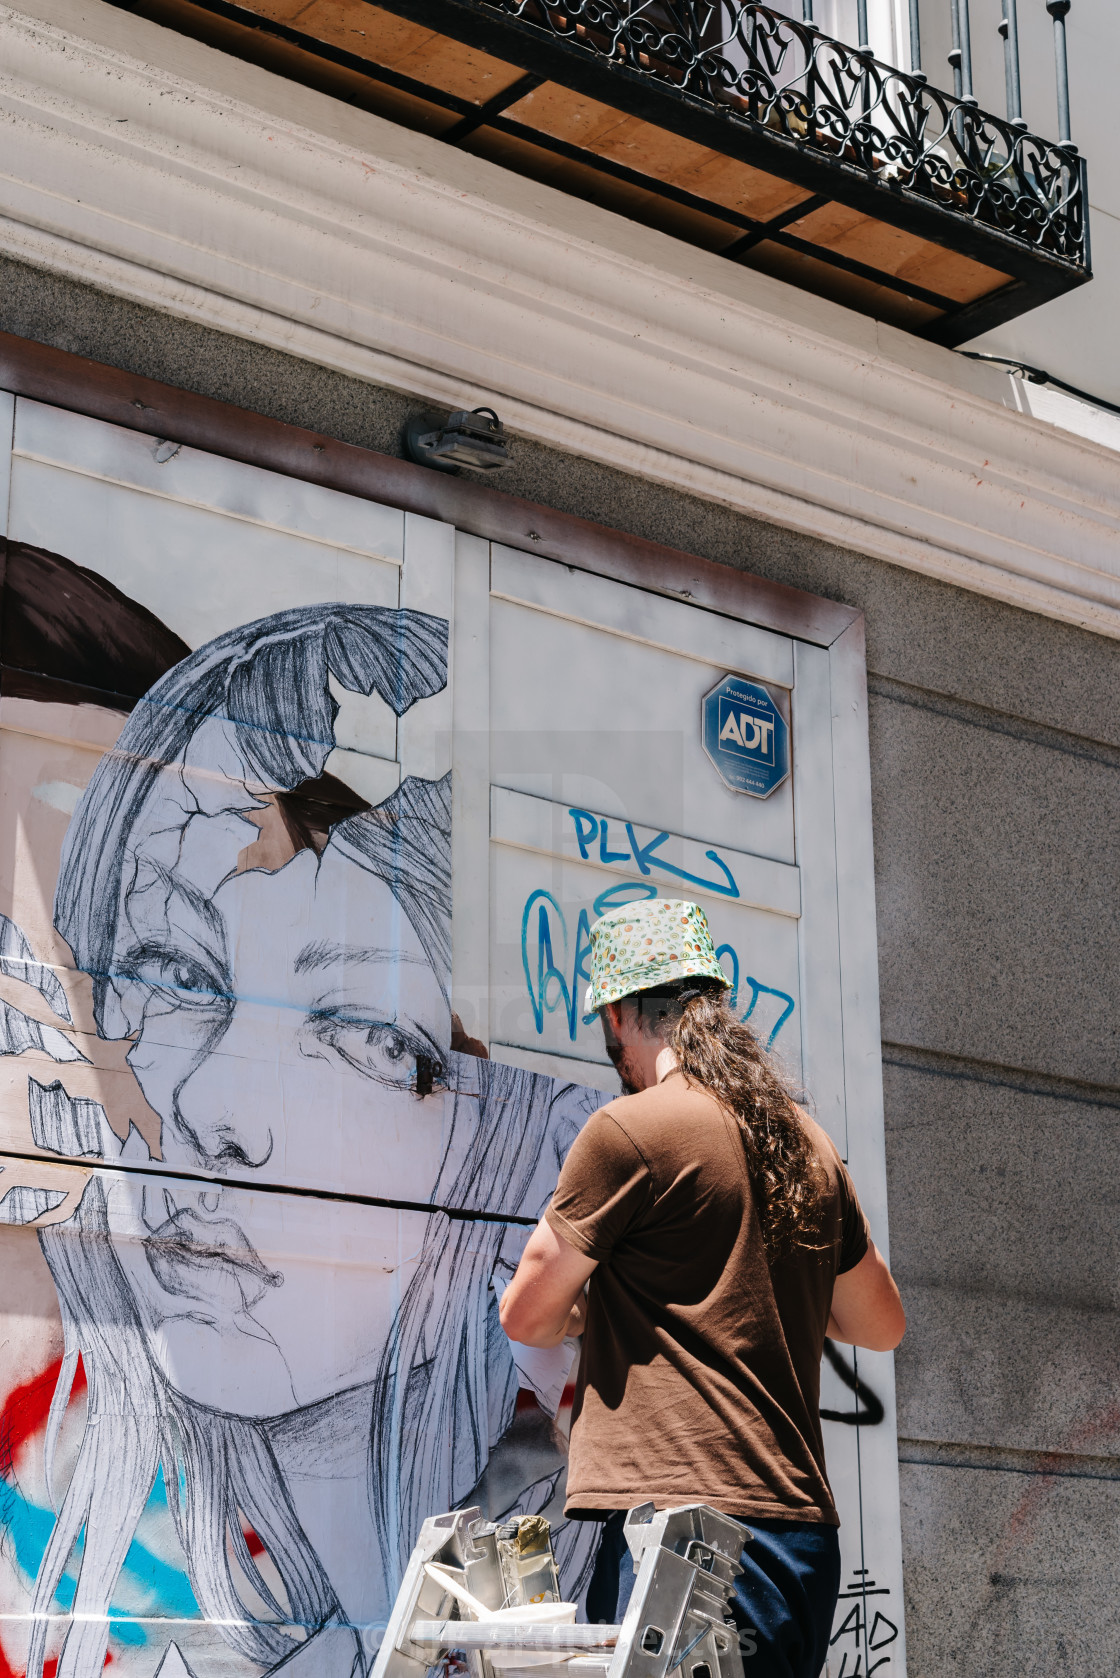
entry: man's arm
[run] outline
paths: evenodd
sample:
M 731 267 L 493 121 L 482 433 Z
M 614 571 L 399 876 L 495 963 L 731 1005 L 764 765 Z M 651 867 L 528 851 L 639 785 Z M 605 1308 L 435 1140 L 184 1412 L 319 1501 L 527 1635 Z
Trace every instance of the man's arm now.
M 584 1325 L 584 1286 L 599 1262 L 585 1257 L 557 1235 L 549 1223 L 542 1219 L 529 1239 L 517 1269 L 500 1302 L 500 1321 L 509 1339 L 538 1348 L 554 1347 L 567 1337 L 581 1335 Z
M 827 1334 L 834 1340 L 875 1351 L 891 1351 L 900 1343 L 906 1328 L 906 1319 L 897 1287 L 886 1264 L 873 1243 L 869 1243 L 867 1252 L 859 1263 L 836 1278 Z

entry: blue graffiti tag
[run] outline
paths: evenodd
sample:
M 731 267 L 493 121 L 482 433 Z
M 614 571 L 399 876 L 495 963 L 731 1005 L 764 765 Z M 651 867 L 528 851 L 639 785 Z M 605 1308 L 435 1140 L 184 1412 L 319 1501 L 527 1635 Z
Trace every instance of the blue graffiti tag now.
M 545 1015 L 562 1013 L 571 1043 L 576 1041 L 579 1024 L 593 1025 L 596 1015 L 581 1013 L 580 985 L 591 980 L 585 963 L 590 952 L 590 918 L 586 907 L 579 910 L 573 953 L 569 956 L 569 935 L 566 915 L 552 893 L 540 887 L 528 895 L 521 919 L 521 954 L 537 1035 L 544 1035 Z M 750 1002 L 740 1019 L 749 1022 L 762 995 L 772 996 L 785 1004 L 764 1045 L 768 1051 L 794 1011 L 795 1001 L 790 994 L 747 975 L 740 979 L 740 962 L 734 947 L 724 943 L 715 952 L 732 982 L 731 1005 L 738 1011 L 741 984 L 749 989 Z M 594 901 L 591 912 L 597 917 L 626 902 L 657 898 L 656 885 L 625 882 L 605 889 Z M 530 939 L 534 908 L 536 912 L 536 962 L 531 961 Z M 562 966 L 557 964 L 556 943 L 560 945 Z M 571 981 L 567 976 L 571 959 Z
M 578 1024 L 578 985 L 581 978 L 588 980 L 585 963 L 590 947 L 588 914 L 581 909 L 577 926 L 572 982 L 570 986 L 566 974 L 569 945 L 567 922 L 562 909 L 550 892 L 538 888 L 527 899 L 522 915 L 521 940 L 523 967 L 533 1008 L 537 1035 L 543 1035 L 545 1014 L 561 1011 L 566 1019 L 570 1041 L 575 1041 Z M 535 977 L 531 969 L 529 955 L 529 926 L 534 906 L 537 910 L 537 959 Z M 562 944 L 564 969 L 557 966 L 554 954 L 550 909 L 554 911 Z
M 133 1613 L 156 1610 L 163 1616 L 178 1618 L 198 1618 L 201 1613 L 185 1571 L 160 1557 L 134 1538 L 125 1556 L 119 1587 L 135 1601 L 132 1610 L 115 1601 L 110 1608 L 110 1630 L 120 1643 L 141 1644 L 147 1640 L 146 1629 L 132 1618 Z M 10 1554 L 23 1575 L 32 1580 L 37 1576 L 56 1518 L 54 1512 L 28 1501 L 7 1479 L 0 1479 L 0 1522 Z M 77 1538 L 72 1566 L 61 1577 L 54 1600 L 65 1613 L 72 1608 L 84 1547 L 84 1532 Z M 147 1506 L 153 1511 L 166 1508 L 166 1493 L 160 1469 Z
M 760 995 L 765 994 L 781 999 L 786 1005 L 769 1034 L 764 1047 L 769 1050 L 778 1034 L 794 1010 L 794 999 L 786 992 L 764 984 L 747 974 L 741 982 L 751 989 L 750 1004 L 740 1017 L 743 1022 L 748 1022 L 755 1010 Z M 738 1008 L 740 984 L 740 966 L 737 953 L 732 946 L 723 943 L 716 951 L 717 959 L 727 972 L 727 957 L 730 961 L 732 986 L 730 1001 L 733 1010 Z
M 705 858 L 714 863 L 723 876 L 722 880 L 702 877 L 669 862 L 656 854 L 672 834 L 663 830 L 645 844 L 639 842 L 632 823 L 627 820 L 624 824 L 629 850 L 610 850 L 609 819 L 578 808 L 571 808 L 568 812 L 573 821 L 577 843 L 583 860 L 592 860 L 591 847 L 598 838 L 598 861 L 604 864 L 633 862 L 643 876 L 649 876 L 652 867 L 707 891 L 734 899 L 740 895 L 734 876 L 716 851 L 710 848 L 704 852 Z
M 643 901 L 657 897 L 657 887 L 634 882 L 620 884 L 606 889 L 594 900 L 593 911 L 596 917 L 600 917 L 611 909 L 629 902 Z

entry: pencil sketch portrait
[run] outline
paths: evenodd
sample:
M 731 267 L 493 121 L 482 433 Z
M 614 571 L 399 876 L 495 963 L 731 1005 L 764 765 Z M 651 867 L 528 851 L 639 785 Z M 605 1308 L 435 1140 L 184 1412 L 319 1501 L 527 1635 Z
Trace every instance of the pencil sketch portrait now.
M 443 689 L 447 675 L 448 623 L 417 611 L 330 603 L 265 616 L 191 651 L 150 687 L 95 770 L 65 834 L 53 921 L 91 985 L 97 1036 L 128 1045 L 127 1063 L 159 1125 L 158 1156 L 133 1128 L 122 1144 L 99 1103 L 67 1093 L 65 1064 L 53 1082 L 29 1079 L 31 1132 L 40 1149 L 97 1163 L 75 1213 L 38 1231 L 61 1307 L 65 1349 L 47 1431 L 48 1475 L 80 1361 L 88 1387 L 81 1441 L 50 1490 L 58 1514 L 35 1583 L 28 1678 L 57 1657 L 57 1678 L 100 1678 L 117 1580 L 154 1486 L 162 1484 L 199 1613 L 218 1628 L 164 1672 L 287 1671 L 297 1678 L 356 1678 L 367 1670 L 415 1534 L 427 1514 L 466 1503 L 494 1469 L 526 1385 L 555 1403 L 564 1369 L 519 1368 L 497 1321 L 497 1296 L 516 1263 L 527 1228 L 500 1219 L 539 1216 L 571 1139 L 597 1100 L 592 1093 L 451 1049 L 451 780 L 407 776 L 377 804 L 328 771 L 340 692 L 376 698 L 400 717 Z M 559 1535 L 567 1590 L 577 1590 L 594 1533 L 570 1526 Z M 509 1507 L 533 1512 L 554 1505 L 560 1457 L 550 1472 L 519 1488 Z M 58 986 L 58 1029 L 35 1044 L 60 1063 L 80 1055 Z M 33 972 L 26 938 L 7 920 L 0 953 Z M 59 1633 L 56 1591 L 66 1569 L 78 1572 L 71 1616 Z M 284 1186 L 322 1182 L 327 1171 L 345 1186 L 332 1194 L 285 1195 Z M 16 1198 L 6 1220 L 27 1223 L 51 1203 Z

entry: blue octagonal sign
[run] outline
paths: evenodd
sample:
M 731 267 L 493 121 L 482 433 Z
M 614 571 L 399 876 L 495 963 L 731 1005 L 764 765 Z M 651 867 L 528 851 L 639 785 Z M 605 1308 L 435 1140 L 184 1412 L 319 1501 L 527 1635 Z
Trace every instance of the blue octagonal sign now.
M 786 779 L 790 771 L 789 728 L 766 688 L 758 683 L 733 675 L 727 675 L 706 695 L 702 703 L 702 738 L 704 749 L 724 781 L 731 789 L 765 799 Z

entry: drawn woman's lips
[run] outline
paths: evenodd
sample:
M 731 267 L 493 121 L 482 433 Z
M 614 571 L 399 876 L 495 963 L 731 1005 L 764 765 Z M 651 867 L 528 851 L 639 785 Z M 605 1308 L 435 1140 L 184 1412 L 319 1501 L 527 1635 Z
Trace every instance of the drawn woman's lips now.
M 283 1273 L 268 1269 L 241 1226 L 231 1219 L 204 1216 L 192 1207 L 177 1207 L 166 1189 L 162 1197 L 169 1214 L 143 1242 L 148 1264 L 161 1288 L 169 1294 L 192 1298 L 215 1305 L 232 1304 L 246 1310 L 258 1302 L 268 1289 L 283 1286 Z M 231 1283 L 237 1297 L 231 1299 Z

